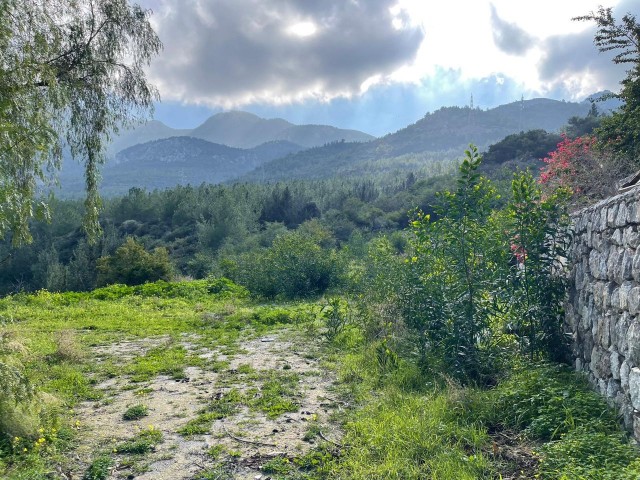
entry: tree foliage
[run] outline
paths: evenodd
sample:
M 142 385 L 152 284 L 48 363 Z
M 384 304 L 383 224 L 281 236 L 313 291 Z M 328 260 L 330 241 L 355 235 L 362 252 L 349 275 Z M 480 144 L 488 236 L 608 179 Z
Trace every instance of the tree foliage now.
M 141 244 L 130 236 L 125 243 L 117 249 L 113 255 L 100 258 L 97 265 L 98 273 L 98 285 L 105 285 L 119 283 L 130 285 L 137 285 L 147 282 L 151 282 L 159 280 L 170 280 L 173 271 L 166 248 L 157 248 L 151 253 L 147 252 Z
M 628 13 L 622 17 L 621 21 L 617 22 L 612 13 L 612 9 L 600 6 L 597 11 L 584 16 L 576 17 L 575 20 L 596 22 L 597 31 L 593 41 L 601 52 L 616 52 L 612 60 L 616 64 L 631 65 L 626 76 L 622 81 L 622 90 L 617 96 L 625 102 L 620 109 L 602 120 L 602 124 L 596 131 L 599 140 L 602 144 L 611 148 L 616 153 L 631 157 L 638 163 L 640 155 L 640 25 L 636 20 L 636 16 Z
M 409 313 L 413 313 L 415 318 L 408 317 L 409 324 L 420 331 L 428 348 L 447 363 L 451 372 L 460 379 L 479 378 L 481 366 L 480 350 L 486 340 L 490 314 L 487 294 L 494 280 L 495 264 L 495 247 L 499 245 L 495 237 L 496 230 L 491 222 L 492 204 L 497 198 L 497 192 L 487 179 L 477 172 L 482 160 L 474 146 L 465 152 L 466 157 L 460 167 L 456 191 L 442 191 L 440 207 L 437 211 L 439 218 L 435 221 L 419 211 L 412 223 L 415 239 L 415 256 L 413 260 L 422 284 L 421 295 L 408 301 Z M 412 303 L 417 299 L 418 309 Z
M 31 241 L 28 221 L 36 215 L 48 216 L 48 203 L 35 201 L 39 183 L 54 181 L 53 173 L 60 168 L 64 150 L 84 163 L 87 195 L 85 228 L 93 239 L 99 230 L 98 213 L 100 202 L 97 190 L 98 168 L 103 160 L 103 148 L 111 133 L 132 122 L 151 108 L 157 93 L 148 83 L 143 69 L 160 49 L 161 44 L 149 22 L 149 12 L 124 0 L 40 0 L 34 1 L 0 0 L 0 234 L 12 233 L 15 244 Z

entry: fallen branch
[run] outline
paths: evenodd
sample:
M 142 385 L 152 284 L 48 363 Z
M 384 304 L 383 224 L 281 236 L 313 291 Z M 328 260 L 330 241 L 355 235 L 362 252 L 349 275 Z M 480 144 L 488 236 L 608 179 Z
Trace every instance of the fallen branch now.
M 264 446 L 276 447 L 277 445 L 275 444 L 260 442 L 243 439 L 235 436 L 230 433 L 226 428 L 224 424 L 222 424 L 222 427 L 225 433 L 232 439 L 238 442 L 257 445 Z
M 325 436 L 322 432 L 323 431 L 319 431 L 319 436 L 324 440 L 340 448 L 344 448 L 344 445 L 341 444 L 331 440 L 326 437 Z

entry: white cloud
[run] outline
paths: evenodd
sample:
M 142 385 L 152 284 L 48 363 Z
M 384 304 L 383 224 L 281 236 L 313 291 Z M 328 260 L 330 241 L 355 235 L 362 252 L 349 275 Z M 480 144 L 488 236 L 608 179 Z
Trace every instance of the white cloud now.
M 423 38 L 423 32 L 393 0 L 374 0 L 360 1 L 326 0 L 319 2 L 307 2 L 299 0 L 164 0 L 154 18 L 154 23 L 165 46 L 162 56 L 151 66 L 151 78 L 159 87 L 163 98 L 214 106 L 233 107 L 255 102 L 284 103 L 309 99 L 328 100 L 335 97 L 357 95 L 370 78 L 384 79 L 402 66 L 412 62 Z

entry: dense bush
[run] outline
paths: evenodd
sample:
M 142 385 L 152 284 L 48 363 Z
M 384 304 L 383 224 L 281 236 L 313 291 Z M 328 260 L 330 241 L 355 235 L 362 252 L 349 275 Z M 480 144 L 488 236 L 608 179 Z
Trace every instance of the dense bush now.
M 331 234 L 315 220 L 306 223 L 297 230 L 277 236 L 270 247 L 238 256 L 235 262 L 227 262 L 224 267 L 228 276 L 249 289 L 252 293 L 267 297 L 283 296 L 287 298 L 306 297 L 321 294 L 331 287 L 337 285 L 341 277 L 341 268 L 337 252 L 332 246 L 333 240 Z
M 97 265 L 98 273 L 98 285 L 105 285 L 119 283 L 130 285 L 136 285 L 159 280 L 170 280 L 173 269 L 168 255 L 168 251 L 164 248 L 157 248 L 151 253 L 147 252 L 141 244 L 130 236 L 123 245 L 117 249 L 113 255 L 100 258 Z

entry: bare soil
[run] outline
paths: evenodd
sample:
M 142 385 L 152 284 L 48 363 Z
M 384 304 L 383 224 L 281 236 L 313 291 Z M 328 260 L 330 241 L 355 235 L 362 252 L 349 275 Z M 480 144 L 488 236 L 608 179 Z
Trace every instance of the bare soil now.
M 143 480 L 172 480 L 193 479 L 200 472 L 222 463 L 234 479 L 268 479 L 259 467 L 275 457 L 293 458 L 307 453 L 313 446 L 314 440 L 305 441 L 304 437 L 311 423 L 318 426 L 324 438 L 335 441 L 341 436 L 339 430 L 331 418 L 333 412 L 342 408 L 332 391 L 334 378 L 330 372 L 324 371 L 316 357 L 317 347 L 293 331 L 287 330 L 264 337 L 251 339 L 239 343 L 239 353 L 229 356 L 222 355 L 214 345 L 204 348 L 195 336 L 185 337 L 182 343 L 187 349 L 205 359 L 228 360 L 228 367 L 214 371 L 205 367 L 189 367 L 185 369 L 186 378 L 177 380 L 161 375 L 149 382 L 133 383 L 125 375 L 110 379 L 96 386 L 106 394 L 99 402 L 83 402 L 75 410 L 81 438 L 69 471 L 65 476 L 70 479 L 80 479 L 98 452 L 113 452 L 115 445 L 134 436 L 142 430 L 151 428 L 161 430 L 164 440 L 150 453 L 135 456 L 113 455 L 116 460 L 110 472 L 110 479 L 137 478 Z M 260 382 L 251 382 L 238 370 L 262 372 L 279 371 L 299 374 L 299 380 L 295 395 L 297 411 L 269 419 L 266 414 L 244 406 L 235 414 L 223 419 L 214 421 L 211 429 L 207 434 L 185 437 L 177 432 L 210 402 L 234 389 L 244 394 L 249 388 L 260 388 Z M 94 348 L 96 357 L 118 363 L 124 363 L 168 341 L 167 336 L 118 343 Z M 122 414 L 130 407 L 137 404 L 148 406 L 148 415 L 136 421 L 125 421 Z M 222 452 L 217 459 L 206 453 L 215 446 Z

